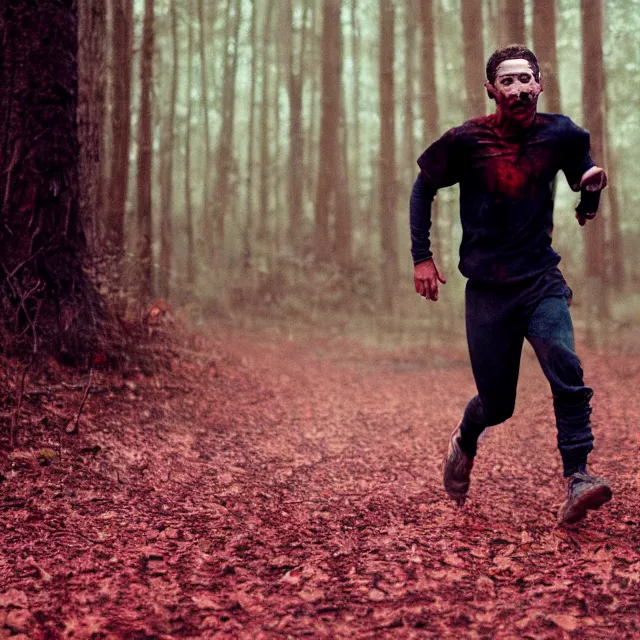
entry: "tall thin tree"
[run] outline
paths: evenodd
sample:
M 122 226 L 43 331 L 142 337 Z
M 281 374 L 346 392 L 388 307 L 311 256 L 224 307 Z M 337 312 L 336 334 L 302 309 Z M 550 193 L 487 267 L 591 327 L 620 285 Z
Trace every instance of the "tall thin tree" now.
M 169 12 L 171 24 L 171 38 L 172 58 L 171 83 L 168 114 L 164 123 L 160 156 L 160 180 L 161 202 L 160 229 L 160 249 L 158 283 L 159 294 L 165 298 L 169 297 L 172 262 L 172 229 L 173 207 L 173 167 L 174 155 L 175 123 L 179 70 L 177 19 L 176 0 L 169 0 Z
M 524 0 L 502 0 L 501 13 L 502 14 L 500 24 L 502 28 L 502 42 L 501 46 L 514 43 L 525 44 L 525 25 Z
M 304 19 L 300 28 L 296 30 L 294 21 L 293 8 L 293 0 L 287 0 L 287 23 L 290 27 L 287 40 L 289 109 L 290 113 L 289 124 L 288 194 L 289 210 L 288 238 L 296 254 L 301 250 L 303 217 L 302 212 L 303 178 L 303 164 L 302 160 L 304 156 L 302 111 L 303 61 L 303 47 Z
M 545 110 L 551 113 L 561 113 L 561 99 L 558 79 L 556 45 L 556 0 L 534 0 L 533 21 L 533 44 L 539 63 L 544 85 L 544 91 L 541 97 Z
M 582 96 L 585 128 L 591 133 L 591 154 L 596 164 L 604 165 L 606 144 L 605 138 L 603 38 L 603 0 L 581 0 L 583 80 Z M 608 315 L 608 297 L 604 286 L 606 274 L 605 233 L 605 222 L 602 213 L 585 226 L 586 242 L 586 250 L 585 259 L 591 299 L 598 300 L 598 305 L 589 305 L 590 308 L 598 309 L 600 317 Z M 596 322 L 588 322 L 587 340 L 593 345 L 598 339 L 594 329 Z
M 257 42 L 257 9 L 255 0 L 250 0 L 251 13 L 250 32 L 249 38 L 251 55 L 251 71 L 249 109 L 249 115 L 246 188 L 244 239 L 244 251 L 247 263 L 250 262 L 252 251 L 252 226 L 254 222 L 254 211 L 255 207 L 254 192 L 255 133 L 256 97 L 258 51 Z
M 208 71 L 206 43 L 207 39 L 204 6 L 204 0 L 197 0 L 199 31 L 199 53 L 200 75 L 202 109 L 204 124 L 204 155 L 202 189 L 202 219 L 205 238 L 204 243 L 211 250 L 213 246 L 213 228 L 210 201 L 211 203 L 211 151 L 209 110 Z
M 238 63 L 239 31 L 242 18 L 242 4 L 240 0 L 235 0 L 235 7 L 232 14 L 230 1 L 227 7 L 226 17 L 228 33 L 225 45 L 222 108 L 222 122 L 216 155 L 215 204 L 214 208 L 215 220 L 215 245 L 217 255 L 224 249 L 225 221 L 230 199 L 230 176 L 233 164 L 233 140 L 235 120 L 235 107 L 236 85 Z
M 78 75 L 79 85 L 78 120 L 81 159 L 80 166 L 80 207 L 86 234 L 91 246 L 96 247 L 98 232 L 98 226 L 101 222 L 102 196 L 104 192 L 102 164 L 103 127 L 105 112 L 105 57 L 106 35 L 106 11 L 105 0 L 88 0 L 78 4 L 79 18 Z
M 113 101 L 111 131 L 112 137 L 109 200 L 105 210 L 105 239 L 109 251 L 119 263 L 124 253 L 124 238 L 125 212 L 129 178 L 129 159 L 131 128 L 131 60 L 133 40 L 133 3 L 128 0 L 113 0 L 112 49 L 113 67 L 115 71 L 113 79 Z
M 357 0 L 351 0 L 351 53 L 353 68 L 353 88 L 351 93 L 352 99 L 352 124 L 351 128 L 353 143 L 352 147 L 353 151 L 351 160 L 353 181 L 352 191 L 353 195 L 353 207 L 354 219 L 360 222 L 362 206 L 361 171 L 361 117 L 360 113 L 361 99 L 361 83 L 360 79 L 361 69 L 361 31 L 358 16 L 358 7 Z M 372 230 L 367 227 L 366 236 L 371 238 Z
M 191 288 L 195 285 L 196 277 L 196 270 L 194 225 L 191 172 L 191 143 L 192 133 L 191 122 L 193 111 L 193 101 L 192 97 L 193 87 L 193 66 L 194 44 L 193 11 L 193 0 L 187 0 L 187 27 L 188 31 L 186 101 L 185 132 L 185 156 L 184 179 L 185 216 L 187 251 L 187 271 L 186 275 L 187 283 Z
M 465 84 L 467 93 L 466 108 L 467 118 L 477 117 L 485 114 L 485 91 L 483 86 L 484 74 L 484 53 L 482 7 L 482 0 L 466 0 L 461 4 L 464 50 L 464 64 Z
M 395 47 L 394 37 L 395 11 L 393 3 L 386 0 L 379 1 L 380 20 L 379 79 L 380 113 L 379 196 L 380 202 L 381 273 L 384 308 L 391 312 L 393 308 L 394 292 L 398 277 L 397 232 L 396 223 L 396 198 L 395 125 L 394 51 Z
M 141 301 L 146 301 L 151 297 L 153 288 L 152 265 L 152 97 L 154 30 L 154 0 L 145 0 L 142 42 L 140 61 L 140 103 L 138 132 L 137 183 L 137 230 L 136 247 L 138 290 Z
M 325 0 L 323 6 L 322 44 L 322 59 L 321 124 L 317 187 L 315 205 L 314 243 L 316 261 L 327 262 L 331 257 L 330 213 L 335 194 L 336 172 L 339 162 L 340 90 L 340 39 L 339 35 L 340 23 L 340 0 Z
M 435 79 L 436 75 L 435 67 L 436 51 L 433 9 L 433 0 L 422 0 L 421 5 L 420 17 L 422 34 L 421 65 L 421 99 L 424 142 L 425 147 L 437 138 L 439 124 L 439 109 Z M 432 209 L 432 232 L 434 246 L 439 248 L 439 201 L 436 197 Z M 417 172 L 417 164 L 413 167 Z
M 260 239 L 265 240 L 269 232 L 269 190 L 270 178 L 269 145 L 269 115 L 270 61 L 271 24 L 274 5 L 274 0 L 267 0 L 263 25 L 262 46 L 262 81 L 261 104 L 261 128 L 260 151 L 260 179 L 259 204 L 260 212 L 259 235 Z

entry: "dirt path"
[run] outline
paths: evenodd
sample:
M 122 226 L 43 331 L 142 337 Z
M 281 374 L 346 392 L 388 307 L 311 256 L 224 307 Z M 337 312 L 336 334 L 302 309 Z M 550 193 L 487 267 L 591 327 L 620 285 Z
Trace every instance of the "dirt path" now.
M 33 418 L 28 440 L 18 452 L 0 457 L 0 638 L 21 633 L 30 638 L 388 638 L 634 638 L 640 636 L 640 543 L 638 506 L 639 399 L 636 393 L 640 361 L 588 354 L 583 358 L 588 381 L 596 390 L 594 417 L 597 447 L 592 467 L 614 482 L 614 502 L 574 532 L 556 528 L 556 511 L 564 495 L 549 390 L 529 353 L 524 360 L 516 416 L 490 433 L 480 446 L 468 505 L 458 511 L 441 490 L 440 464 L 447 437 L 474 389 L 464 355 L 444 351 L 382 352 L 339 341 L 290 341 L 281 337 L 229 331 L 210 346 L 183 353 L 162 376 L 139 376 L 114 390 L 107 379 L 94 382 L 106 391 L 90 397 L 80 435 L 63 445 L 62 459 L 41 467 L 33 443 L 55 445 L 50 429 Z M 56 400 L 32 394 L 26 415 L 50 412 Z

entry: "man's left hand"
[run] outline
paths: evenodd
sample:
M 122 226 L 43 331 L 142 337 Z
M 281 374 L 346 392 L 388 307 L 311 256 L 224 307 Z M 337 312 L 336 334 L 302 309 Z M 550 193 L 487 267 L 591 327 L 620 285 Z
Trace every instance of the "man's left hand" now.
M 580 189 L 582 193 L 581 201 L 576 211 L 576 217 L 581 227 L 584 226 L 587 220 L 591 220 L 596 217 L 599 200 L 599 194 L 607 185 L 607 177 L 605 172 L 602 168 L 594 166 L 582 175 L 580 185 Z

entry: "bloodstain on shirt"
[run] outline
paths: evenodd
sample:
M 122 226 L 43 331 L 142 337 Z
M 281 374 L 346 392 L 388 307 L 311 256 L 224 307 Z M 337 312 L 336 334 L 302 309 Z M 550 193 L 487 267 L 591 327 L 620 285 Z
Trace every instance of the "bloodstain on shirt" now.
M 551 247 L 551 231 L 553 227 L 553 187 L 555 176 L 560 170 L 564 172 L 572 189 L 578 190 L 581 176 L 594 165 L 589 152 L 589 134 L 563 115 L 538 113 L 531 126 L 516 134 L 505 134 L 497 128 L 495 114 L 470 120 L 458 127 L 451 129 L 429 147 L 419 158 L 421 189 L 412 193 L 411 209 L 412 253 L 416 262 L 429 256 L 430 203 L 437 189 L 460 183 L 460 213 L 463 232 L 459 267 L 462 274 L 471 279 L 490 282 L 512 282 L 536 275 L 558 264 L 561 258 Z

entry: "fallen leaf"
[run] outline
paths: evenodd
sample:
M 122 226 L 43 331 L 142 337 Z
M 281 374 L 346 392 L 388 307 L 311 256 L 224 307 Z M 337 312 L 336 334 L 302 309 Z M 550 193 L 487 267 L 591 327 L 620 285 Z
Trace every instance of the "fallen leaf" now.
M 578 628 L 579 620 L 575 617 L 571 615 L 557 614 L 553 614 L 546 617 L 553 622 L 559 627 L 565 631 L 570 632 L 575 630 Z
M 386 596 L 385 597 L 385 593 L 380 590 L 376 588 L 372 588 L 374 589 L 369 590 L 368 595 L 369 600 L 371 600 L 375 602 L 379 602 L 384 600 Z
M 23 592 L 12 588 L 0 595 L 0 608 L 6 608 L 10 607 L 19 608 L 28 608 L 29 605 L 27 595 Z
M 304 601 L 312 603 L 317 602 L 324 599 L 324 593 L 322 590 L 309 586 L 298 592 L 298 596 Z

